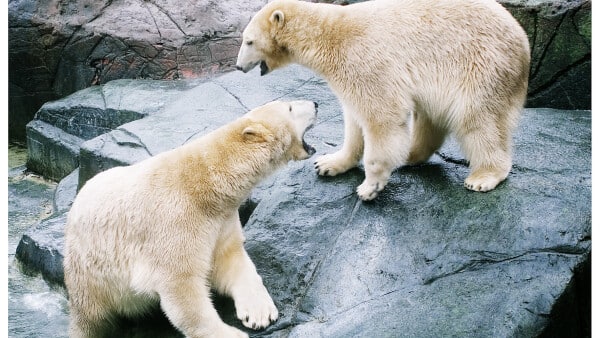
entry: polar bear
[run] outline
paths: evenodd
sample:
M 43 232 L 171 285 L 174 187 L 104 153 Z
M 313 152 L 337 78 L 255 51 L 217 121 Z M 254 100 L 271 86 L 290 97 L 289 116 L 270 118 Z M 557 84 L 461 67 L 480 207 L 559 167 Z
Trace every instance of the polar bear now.
M 130 166 L 113 168 L 97 175 L 87 182 L 78 194 L 68 215 L 65 233 L 64 271 L 70 310 L 70 337 L 110 336 L 110 322 L 116 317 L 132 317 L 140 315 L 159 305 L 173 325 L 189 337 L 249 337 L 246 333 L 223 323 L 210 301 L 210 287 L 233 298 L 237 316 L 246 327 L 256 329 L 265 327 L 278 318 L 278 311 L 243 246 L 244 239 L 237 209 L 261 179 L 289 161 L 307 159 L 316 151 L 303 140 L 304 133 L 316 120 L 317 104 L 309 101 L 278 102 L 256 108 L 237 120 L 183 146 L 160 154 Z
M 512 134 L 517 124 L 527 93 L 530 56 L 528 39 L 523 29 L 507 10 L 493 0 L 376 0 L 344 6 L 289 0 L 276 0 L 264 6 L 250 21 L 244 31 L 236 65 L 237 69 L 247 72 L 259 64 L 262 76 L 289 63 L 297 63 L 313 70 L 325 79 L 342 104 L 344 119 L 344 141 L 340 151 L 317 158 L 315 167 L 319 175 L 337 175 L 355 167 L 362 157 L 366 178 L 356 191 L 362 200 L 372 200 L 385 186 L 392 171 L 399 166 L 424 162 L 441 146 L 447 134 L 453 134 L 470 164 L 470 173 L 464 182 L 465 188 L 484 192 L 493 189 L 507 177 L 512 164 Z

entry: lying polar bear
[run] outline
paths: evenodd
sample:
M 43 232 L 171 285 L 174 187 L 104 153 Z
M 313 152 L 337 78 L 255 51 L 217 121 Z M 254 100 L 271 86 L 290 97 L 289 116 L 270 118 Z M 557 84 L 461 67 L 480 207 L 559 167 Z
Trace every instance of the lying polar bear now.
M 278 311 L 243 246 L 244 239 L 237 209 L 261 179 L 289 161 L 306 159 L 316 151 L 303 140 L 304 132 L 315 122 L 317 104 L 310 101 L 270 102 L 253 110 L 237 120 L 185 145 L 130 166 L 113 168 L 97 175 L 86 183 L 77 196 L 69 213 L 65 233 L 66 240 L 64 268 L 71 317 L 70 337 L 101 336 L 111 328 L 110 322 L 115 316 L 134 317 L 145 313 L 159 304 L 171 323 L 189 337 L 247 337 L 246 333 L 223 323 L 210 300 L 210 287 L 233 298 L 238 318 L 248 327 L 256 329 L 265 327 L 278 318 Z

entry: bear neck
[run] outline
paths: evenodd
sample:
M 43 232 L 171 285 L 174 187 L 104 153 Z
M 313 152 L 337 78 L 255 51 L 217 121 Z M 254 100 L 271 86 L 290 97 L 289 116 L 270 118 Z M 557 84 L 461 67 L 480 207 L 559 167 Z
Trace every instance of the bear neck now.
M 277 149 L 258 144 L 248 144 L 241 137 L 244 124 L 234 122 L 221 128 L 190 144 L 193 155 L 188 157 L 181 169 L 183 177 L 182 182 L 186 182 L 186 190 L 196 202 L 204 205 L 204 210 L 212 210 L 217 213 L 228 211 L 232 208 L 238 208 L 259 182 L 287 162 L 282 156 Z
M 351 17 L 351 13 L 343 6 L 320 3 L 312 3 L 301 1 L 292 2 L 296 7 L 294 12 L 303 14 L 301 16 L 288 18 L 278 42 L 289 52 L 291 61 L 309 68 L 328 79 L 332 79 L 343 72 L 347 59 L 347 54 L 354 40 L 364 34 L 364 28 Z

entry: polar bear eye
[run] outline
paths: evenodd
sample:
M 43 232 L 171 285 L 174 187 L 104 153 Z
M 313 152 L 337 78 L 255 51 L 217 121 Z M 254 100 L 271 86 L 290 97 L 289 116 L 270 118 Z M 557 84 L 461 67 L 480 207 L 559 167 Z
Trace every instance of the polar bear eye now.
M 290 104 L 289 108 L 289 112 L 292 112 L 292 107 Z
M 247 40 L 246 45 L 251 46 L 253 43 L 253 41 L 248 41 Z

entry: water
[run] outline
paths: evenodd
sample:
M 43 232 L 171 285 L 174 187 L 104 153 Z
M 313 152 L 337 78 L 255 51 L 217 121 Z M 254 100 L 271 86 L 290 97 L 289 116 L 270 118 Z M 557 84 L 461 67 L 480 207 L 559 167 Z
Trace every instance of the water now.
M 15 251 L 23 233 L 29 228 L 52 214 L 52 199 L 56 184 L 26 171 L 25 167 L 26 155 L 26 150 L 22 147 L 11 145 L 9 147 L 8 204 L 8 337 L 67 337 L 68 318 L 66 293 L 62 287 L 48 285 L 40 275 L 31 276 L 24 273 L 15 257 Z
M 45 179 L 28 171 L 25 166 L 26 160 L 26 150 L 23 146 L 9 145 L 8 175 L 8 337 L 14 338 L 27 337 L 68 337 L 68 307 L 66 290 L 62 286 L 50 285 L 42 278 L 40 274 L 28 275 L 15 257 L 15 251 L 22 236 L 27 230 L 52 214 L 53 208 L 53 197 L 57 183 Z M 125 321 L 116 331 L 116 336 L 136 338 L 143 337 L 180 338 L 181 334 L 170 325 L 165 316 L 158 312 L 135 322 Z

